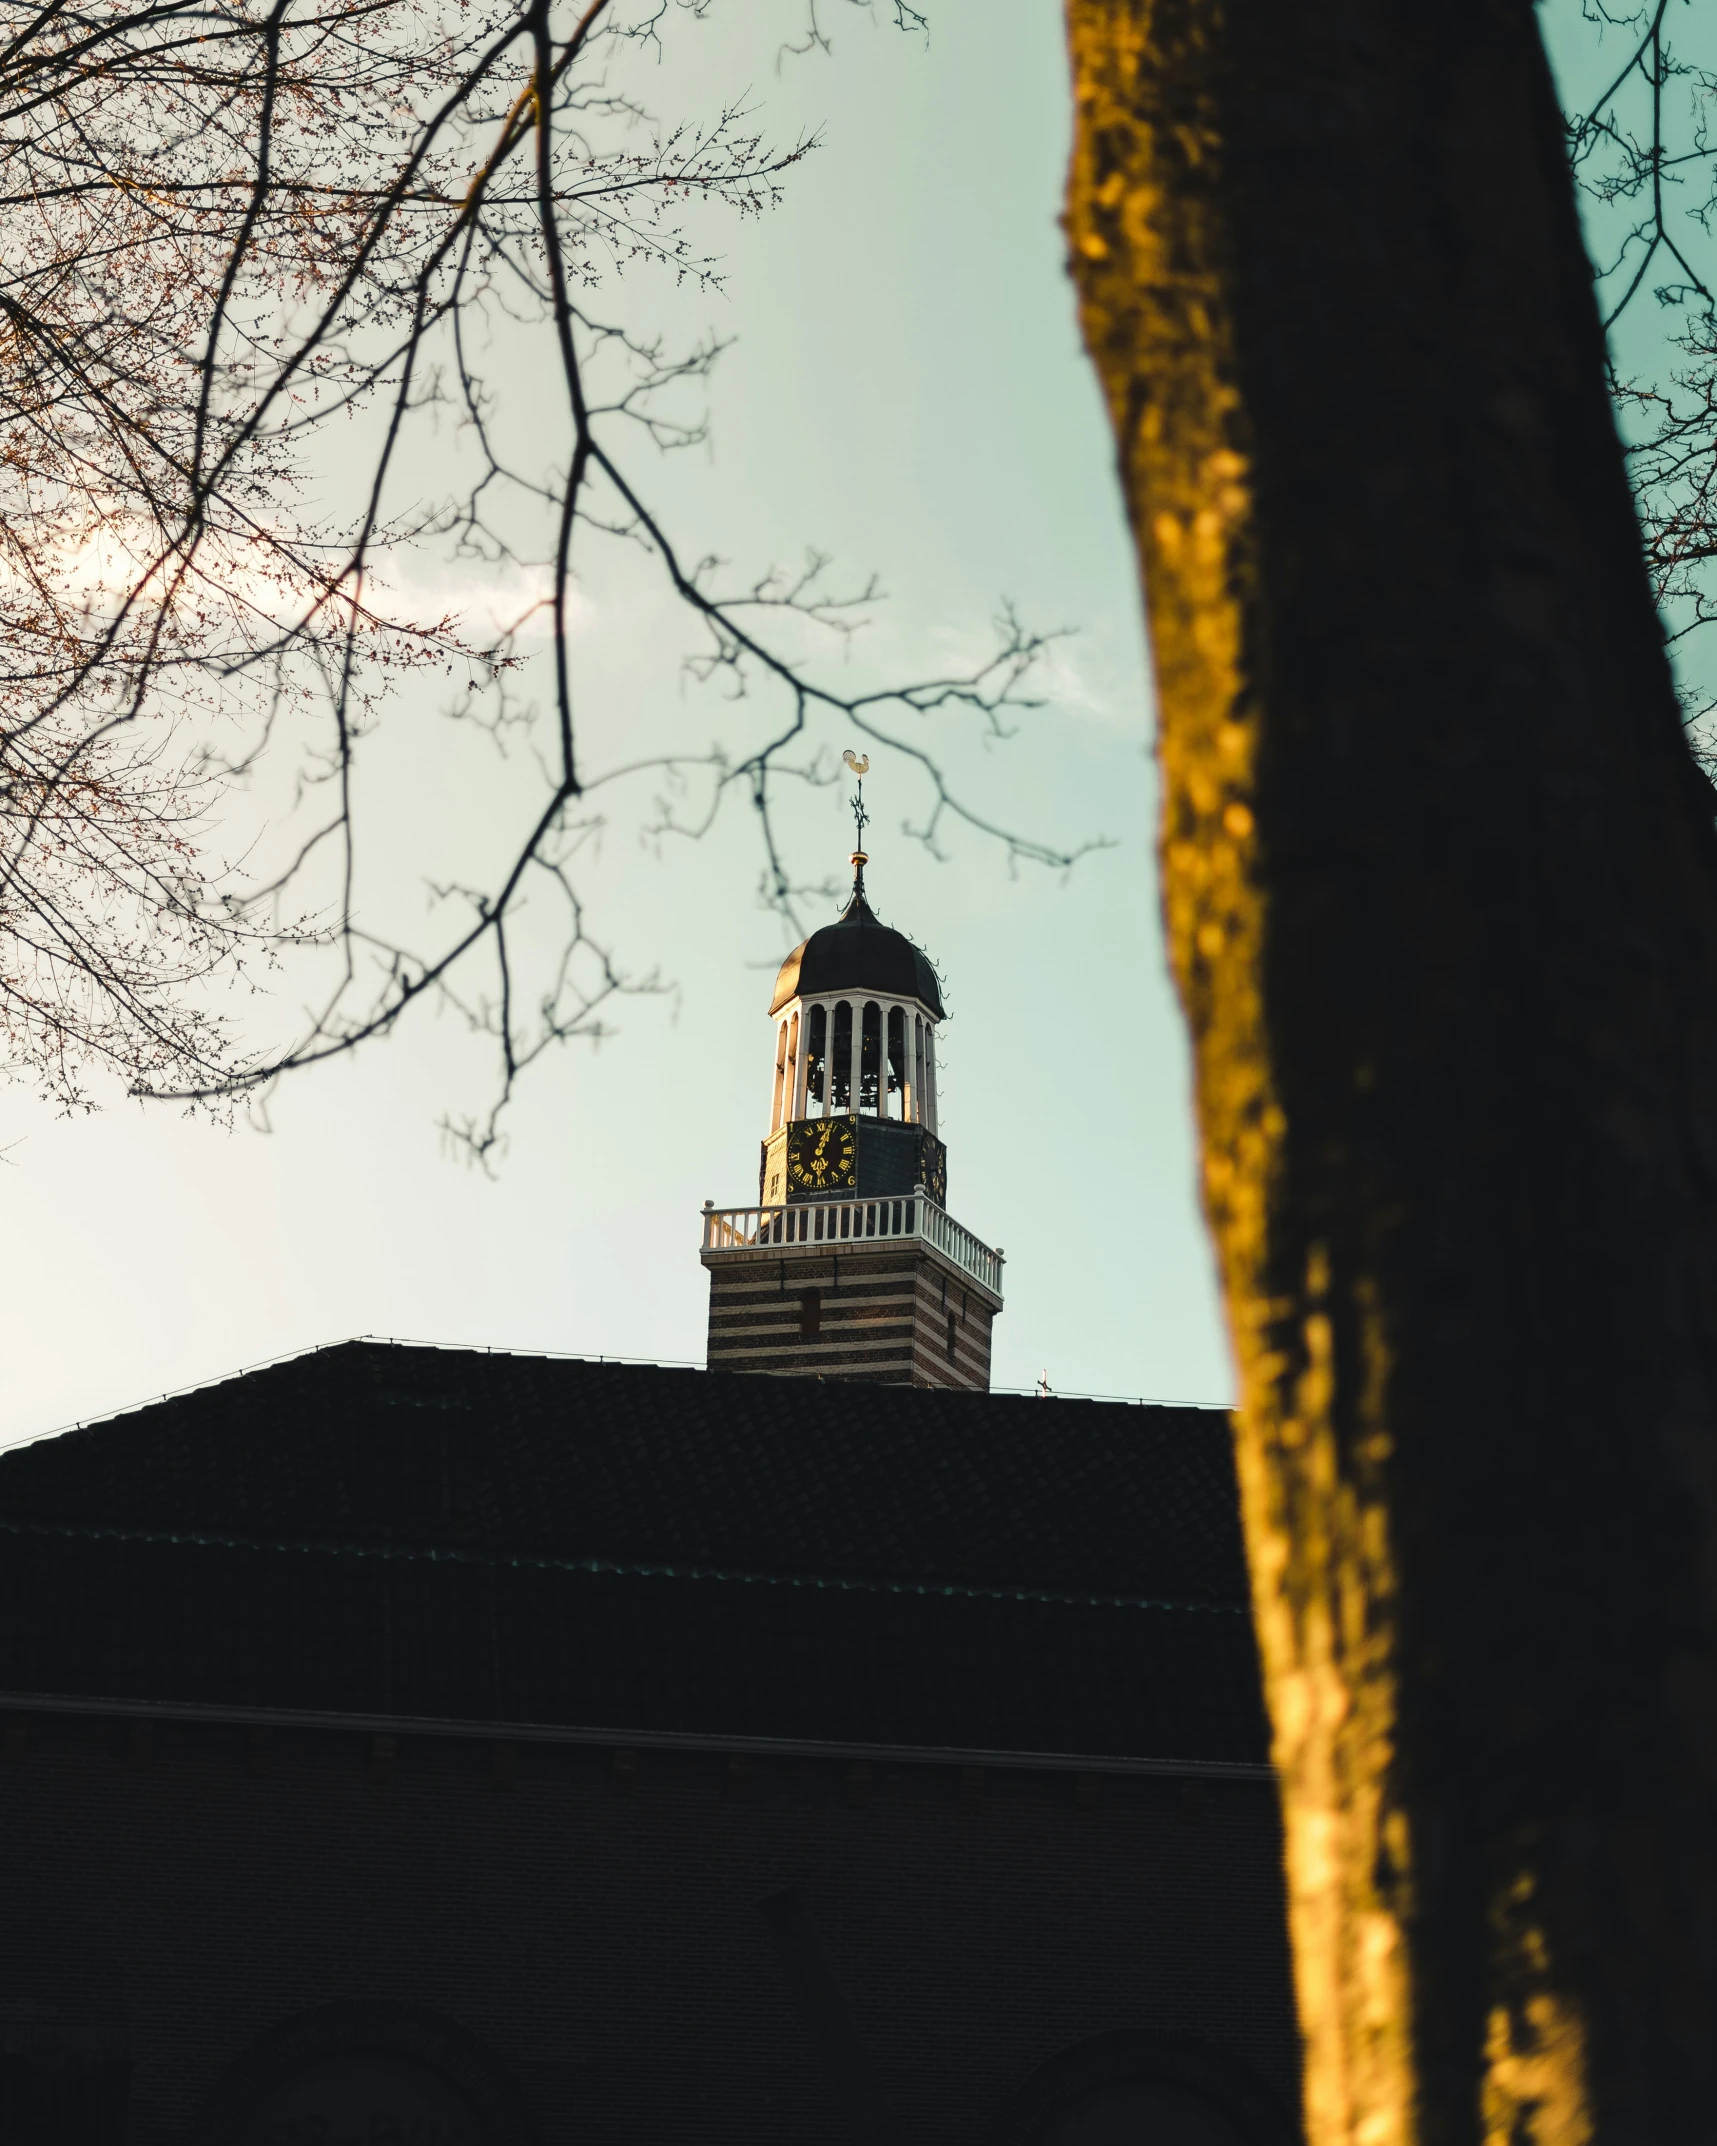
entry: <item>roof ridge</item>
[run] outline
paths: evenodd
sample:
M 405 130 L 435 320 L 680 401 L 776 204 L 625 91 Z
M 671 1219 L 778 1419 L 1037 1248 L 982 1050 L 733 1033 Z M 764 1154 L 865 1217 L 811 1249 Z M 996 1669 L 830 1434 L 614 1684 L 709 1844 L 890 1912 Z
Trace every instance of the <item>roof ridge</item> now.
M 670 1359 L 360 1333 L 290 1349 L 98 1414 L 67 1421 L 0 1443 L 0 1456 L 63 1436 L 108 1425 L 170 1402 L 218 1389 L 256 1374 L 356 1346 L 503 1358 L 525 1362 L 578 1363 L 629 1368 L 696 1371 L 709 1376 L 707 1366 L 688 1359 Z M 1173 1409 L 1225 1414 L 1231 1411 L 1228 1403 L 1149 1396 L 1057 1390 L 1046 1397 L 1036 1388 L 991 1386 L 984 1395 L 964 1395 L 960 1398 L 1025 1398 L 1130 1407 Z M 906 1389 L 941 1392 L 945 1389 Z M 744 1376 L 725 1372 L 718 1376 Z
M 473 1355 L 499 1356 L 526 1361 L 577 1362 L 644 1368 L 705 1371 L 707 1367 L 690 1360 L 650 1358 L 545 1349 L 530 1349 L 471 1342 L 454 1342 L 362 1333 L 302 1346 L 173 1388 L 101 1414 L 75 1419 L 0 1444 L 0 1454 L 85 1430 L 98 1428 L 171 1401 L 214 1390 L 264 1371 L 359 1345 Z

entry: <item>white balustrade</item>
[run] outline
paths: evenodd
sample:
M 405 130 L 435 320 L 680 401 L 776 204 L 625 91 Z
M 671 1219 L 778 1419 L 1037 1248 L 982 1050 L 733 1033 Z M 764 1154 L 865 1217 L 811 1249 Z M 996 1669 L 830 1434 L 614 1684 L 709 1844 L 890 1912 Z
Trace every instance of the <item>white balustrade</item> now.
M 1003 1256 L 985 1245 L 922 1193 L 898 1197 L 845 1200 L 817 1200 L 789 1205 L 703 1209 L 703 1248 L 710 1252 L 767 1250 L 776 1246 L 849 1244 L 873 1240 L 915 1240 L 924 1242 L 999 1298 L 1002 1290 Z

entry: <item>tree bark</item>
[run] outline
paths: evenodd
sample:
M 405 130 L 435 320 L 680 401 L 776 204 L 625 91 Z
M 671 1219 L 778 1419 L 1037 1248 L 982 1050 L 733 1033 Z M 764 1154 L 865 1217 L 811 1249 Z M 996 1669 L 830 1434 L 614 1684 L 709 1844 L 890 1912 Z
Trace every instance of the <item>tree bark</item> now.
M 1258 1627 L 1281 1780 L 1309 2133 L 1316 2146 L 1717 2138 L 1717 1872 L 1717 836 L 1685 746 L 1601 371 L 1602 343 L 1546 62 L 1524 0 L 1067 0 L 1078 112 L 1067 225 L 1085 335 L 1107 399 L 1144 580 L 1160 701 L 1162 891 L 1172 957 L 1194 1041 L 1206 1202 L 1239 1370 L 1237 1444 Z

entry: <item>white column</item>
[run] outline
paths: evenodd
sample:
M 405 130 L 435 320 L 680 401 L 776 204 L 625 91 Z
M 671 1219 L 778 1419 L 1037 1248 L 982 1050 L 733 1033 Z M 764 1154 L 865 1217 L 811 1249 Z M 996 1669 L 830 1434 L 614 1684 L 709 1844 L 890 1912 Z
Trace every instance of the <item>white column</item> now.
M 818 1115 L 826 1118 L 833 1113 L 834 1034 L 835 1012 L 834 1002 L 824 1002 L 824 1066 L 823 1091 Z
M 802 1009 L 796 1007 L 790 1015 L 787 1065 L 786 1110 L 788 1120 L 803 1117 L 803 1102 L 805 1082 L 803 1016 Z
M 770 1124 L 771 1134 L 783 1123 L 783 1094 L 786 1077 L 786 1061 L 789 1025 L 789 1018 L 784 1018 L 778 1024 Z
M 851 1063 L 849 1097 L 849 1107 L 855 1116 L 859 1113 L 862 1056 L 863 1000 L 851 1001 L 852 1012 L 851 1029 Z

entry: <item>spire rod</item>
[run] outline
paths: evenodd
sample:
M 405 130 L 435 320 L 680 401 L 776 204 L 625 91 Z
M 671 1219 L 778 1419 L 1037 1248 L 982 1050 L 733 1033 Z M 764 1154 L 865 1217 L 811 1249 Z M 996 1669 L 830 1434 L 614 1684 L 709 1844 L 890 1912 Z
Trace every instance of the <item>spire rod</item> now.
M 856 899 L 865 900 L 864 868 L 869 859 L 864 847 L 864 830 L 870 817 L 863 804 L 862 795 L 863 776 L 869 771 L 869 759 L 848 749 L 843 752 L 843 761 L 856 778 L 855 794 L 850 802 L 855 824 L 855 849 L 850 858 L 855 874 L 853 894 Z

